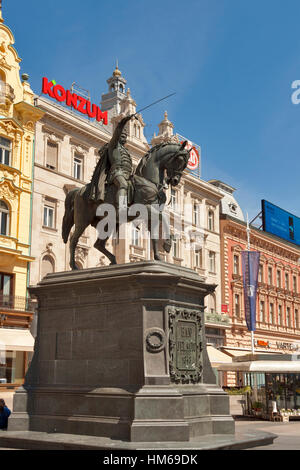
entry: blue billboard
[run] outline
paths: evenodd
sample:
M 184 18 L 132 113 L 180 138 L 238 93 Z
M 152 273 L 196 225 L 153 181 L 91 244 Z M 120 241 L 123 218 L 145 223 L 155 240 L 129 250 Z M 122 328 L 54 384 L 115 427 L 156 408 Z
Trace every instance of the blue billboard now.
M 288 212 L 269 202 L 265 200 L 262 200 L 262 210 L 263 230 L 273 234 L 299 246 L 300 246 L 300 218 Z

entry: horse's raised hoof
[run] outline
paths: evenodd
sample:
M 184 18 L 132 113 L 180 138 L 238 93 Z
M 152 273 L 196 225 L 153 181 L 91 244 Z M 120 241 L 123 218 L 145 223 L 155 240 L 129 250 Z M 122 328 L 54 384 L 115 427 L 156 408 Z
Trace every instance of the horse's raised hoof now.
M 162 261 L 160 256 L 158 255 L 154 255 L 154 259 L 157 261 Z

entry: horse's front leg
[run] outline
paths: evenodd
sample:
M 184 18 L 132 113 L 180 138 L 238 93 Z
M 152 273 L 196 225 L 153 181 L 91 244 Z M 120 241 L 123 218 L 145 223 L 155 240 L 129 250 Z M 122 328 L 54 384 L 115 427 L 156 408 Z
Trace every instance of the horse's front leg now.
M 116 258 L 112 253 L 107 250 L 105 246 L 107 241 L 109 237 L 105 238 L 107 239 L 100 239 L 98 238 L 93 246 L 97 249 L 102 253 L 110 260 L 110 264 L 113 265 L 113 264 L 117 264 L 116 259 Z

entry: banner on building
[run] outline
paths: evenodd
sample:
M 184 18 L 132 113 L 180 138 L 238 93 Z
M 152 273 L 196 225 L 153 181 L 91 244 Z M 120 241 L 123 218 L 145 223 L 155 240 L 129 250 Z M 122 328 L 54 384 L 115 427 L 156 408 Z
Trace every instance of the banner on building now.
M 251 331 L 255 331 L 256 327 L 256 299 L 258 280 L 259 263 L 260 257 L 260 253 L 256 251 L 242 251 L 242 268 L 243 278 L 244 298 L 245 318 L 248 330 Z

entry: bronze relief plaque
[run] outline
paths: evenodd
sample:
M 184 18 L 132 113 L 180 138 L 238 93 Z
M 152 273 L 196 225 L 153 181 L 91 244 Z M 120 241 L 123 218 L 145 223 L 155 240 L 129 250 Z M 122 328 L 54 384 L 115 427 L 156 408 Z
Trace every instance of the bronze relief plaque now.
M 197 326 L 196 322 L 194 322 L 183 320 L 178 320 L 176 323 L 176 365 L 178 370 L 187 371 L 195 371 L 197 362 Z
M 202 335 L 201 312 L 187 309 L 174 309 L 170 308 L 168 313 L 169 315 L 169 343 L 170 359 L 169 364 L 171 381 L 177 383 L 200 383 L 202 374 Z

